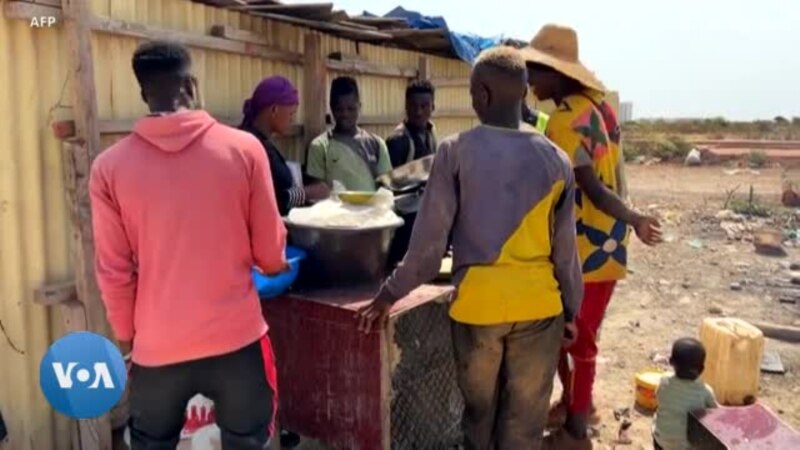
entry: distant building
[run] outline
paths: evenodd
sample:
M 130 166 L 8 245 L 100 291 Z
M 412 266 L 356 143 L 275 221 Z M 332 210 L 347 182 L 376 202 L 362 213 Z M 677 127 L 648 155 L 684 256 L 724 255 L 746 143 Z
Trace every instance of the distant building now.
M 619 109 L 619 119 L 621 123 L 629 122 L 633 120 L 633 102 L 621 102 Z

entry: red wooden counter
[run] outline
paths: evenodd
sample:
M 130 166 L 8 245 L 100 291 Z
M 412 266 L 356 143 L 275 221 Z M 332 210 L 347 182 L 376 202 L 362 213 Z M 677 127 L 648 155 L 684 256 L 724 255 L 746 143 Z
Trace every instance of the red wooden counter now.
M 464 404 L 456 383 L 448 310 L 451 287 L 425 285 L 397 303 L 392 310 L 387 328 L 367 335 L 359 332 L 354 313 L 371 298 L 375 290 L 325 290 L 294 293 L 262 302 L 276 356 L 279 376 L 280 422 L 282 427 L 321 441 L 334 449 L 349 450 L 404 449 L 449 449 L 461 442 L 460 419 Z
M 700 450 L 793 450 L 800 449 L 800 434 L 785 423 L 775 413 L 759 403 L 750 406 L 717 408 L 691 414 L 689 418 L 688 429 L 689 439 L 694 448 Z

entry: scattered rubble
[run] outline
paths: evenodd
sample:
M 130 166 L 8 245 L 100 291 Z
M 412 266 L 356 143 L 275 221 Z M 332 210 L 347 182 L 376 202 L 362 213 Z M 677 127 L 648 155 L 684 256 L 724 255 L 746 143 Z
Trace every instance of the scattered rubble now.
M 783 246 L 783 235 L 780 231 L 772 229 L 764 229 L 755 233 L 753 242 L 755 247 L 756 253 L 766 256 L 781 257 L 787 256 L 787 253 Z
M 762 360 L 761 367 L 761 371 L 767 373 L 774 374 L 778 374 L 782 375 L 786 373 L 786 370 L 779 353 L 772 351 L 767 350 L 764 353 Z
M 692 149 L 687 155 L 684 162 L 686 166 L 696 167 L 702 165 L 702 157 L 700 152 L 696 149 Z
M 757 176 L 761 174 L 761 172 L 753 169 L 745 168 L 736 168 L 738 169 L 724 170 L 725 175 L 732 176 L 744 174 L 753 175 Z
M 791 183 L 784 184 L 781 200 L 784 207 L 800 207 L 800 195 L 796 191 Z
M 619 445 L 632 445 L 633 442 L 629 435 L 629 430 L 632 426 L 632 422 L 628 419 L 624 419 L 620 425 L 615 443 Z

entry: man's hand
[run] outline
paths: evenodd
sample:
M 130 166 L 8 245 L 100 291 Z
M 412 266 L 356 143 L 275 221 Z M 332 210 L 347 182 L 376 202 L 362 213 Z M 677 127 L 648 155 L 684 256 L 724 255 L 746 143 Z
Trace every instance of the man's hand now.
M 653 246 L 662 243 L 663 241 L 661 226 L 658 220 L 653 217 L 640 215 L 636 219 L 632 224 L 632 225 L 637 236 L 643 243 L 649 246 Z
M 132 362 L 131 358 L 132 346 L 132 341 L 119 341 L 119 349 L 122 354 L 127 371 L 130 373 Z
M 331 190 L 328 185 L 323 182 L 315 182 L 305 186 L 304 189 L 305 194 L 308 201 L 314 202 L 326 199 L 330 196 Z
M 562 339 L 562 347 L 566 349 L 574 345 L 577 340 L 578 334 L 578 329 L 576 324 L 573 320 L 565 323 L 564 336 Z
M 392 305 L 389 301 L 375 299 L 370 303 L 364 307 L 360 308 L 356 316 L 359 320 L 359 325 L 358 329 L 366 334 L 373 330 L 376 330 L 384 326 L 388 320 L 389 312 Z M 377 321 L 377 325 L 373 328 L 373 326 Z

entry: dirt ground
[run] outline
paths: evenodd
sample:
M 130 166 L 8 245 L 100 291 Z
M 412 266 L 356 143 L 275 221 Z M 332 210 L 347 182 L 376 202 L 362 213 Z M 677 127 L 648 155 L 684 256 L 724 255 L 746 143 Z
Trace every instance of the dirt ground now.
M 627 176 L 634 205 L 662 217 L 667 242 L 654 249 L 647 249 L 633 237 L 630 258 L 630 277 L 620 283 L 601 331 L 595 401 L 604 421 L 596 428 L 595 449 L 651 449 L 652 418 L 634 410 L 634 376 L 637 371 L 660 366 L 652 360 L 655 354 L 667 355 L 672 342 L 679 337 L 697 336 L 702 318 L 722 315 L 757 321 L 769 321 L 785 325 L 800 326 L 800 308 L 781 303 L 779 298 L 800 296 L 800 286 L 791 288 L 789 267 L 792 262 L 800 262 L 800 248 L 789 248 L 786 258 L 772 258 L 757 255 L 746 230 L 736 234 L 744 241 L 730 240 L 717 217 L 725 202 L 728 192 L 738 186 L 740 196 L 748 194 L 751 184 L 757 199 L 774 208 L 774 216 L 765 223 L 781 228 L 798 217 L 792 212 L 779 207 L 783 171 L 776 169 L 762 170 L 757 174 L 746 171 L 733 174 L 725 167 L 688 168 L 675 166 L 629 166 Z M 800 402 L 795 401 L 800 393 L 800 345 L 768 340 L 766 348 L 779 353 L 788 371 L 785 375 L 762 375 L 759 400 L 774 410 L 790 425 L 800 429 Z M 631 445 L 614 444 L 620 424 L 615 420 L 613 411 L 621 408 L 630 408 L 633 425 L 630 431 Z M 302 450 L 320 450 L 326 447 L 307 440 L 298 448 Z M 763 227 L 765 221 L 746 220 L 738 225 L 744 228 Z M 731 286 L 735 282 L 743 289 L 734 291 Z
M 618 288 L 601 331 L 596 401 L 603 418 L 594 448 L 606 448 L 652 449 L 650 434 L 652 419 L 631 410 L 633 445 L 623 446 L 614 444 L 619 426 L 613 415 L 614 409 L 632 406 L 634 397 L 633 377 L 637 371 L 656 366 L 652 358 L 655 353 L 667 354 L 672 341 L 683 336 L 697 336 L 702 319 L 720 314 L 749 320 L 770 321 L 786 325 L 800 325 L 800 308 L 780 303 L 779 298 L 791 292 L 789 264 L 796 261 L 800 252 L 791 248 L 787 258 L 773 258 L 756 255 L 752 243 L 730 241 L 716 216 L 724 204 L 727 192 L 739 185 L 741 194 L 747 194 L 750 184 L 760 200 L 775 207 L 782 221 L 793 212 L 778 209 L 782 174 L 779 169 L 767 169 L 757 175 L 748 172 L 728 176 L 722 167 L 689 168 L 670 166 L 632 166 L 627 169 L 632 201 L 639 208 L 649 210 L 663 218 L 667 243 L 654 249 L 648 249 L 633 238 L 629 266 L 632 273 Z M 800 384 L 797 371 L 800 366 L 800 346 L 768 340 L 766 348 L 779 353 L 788 370 L 785 375 L 762 375 L 759 400 L 777 412 L 790 425 L 800 429 L 800 402 L 785 400 L 796 398 L 800 391 Z M 732 282 L 744 286 L 741 291 L 731 290 Z

